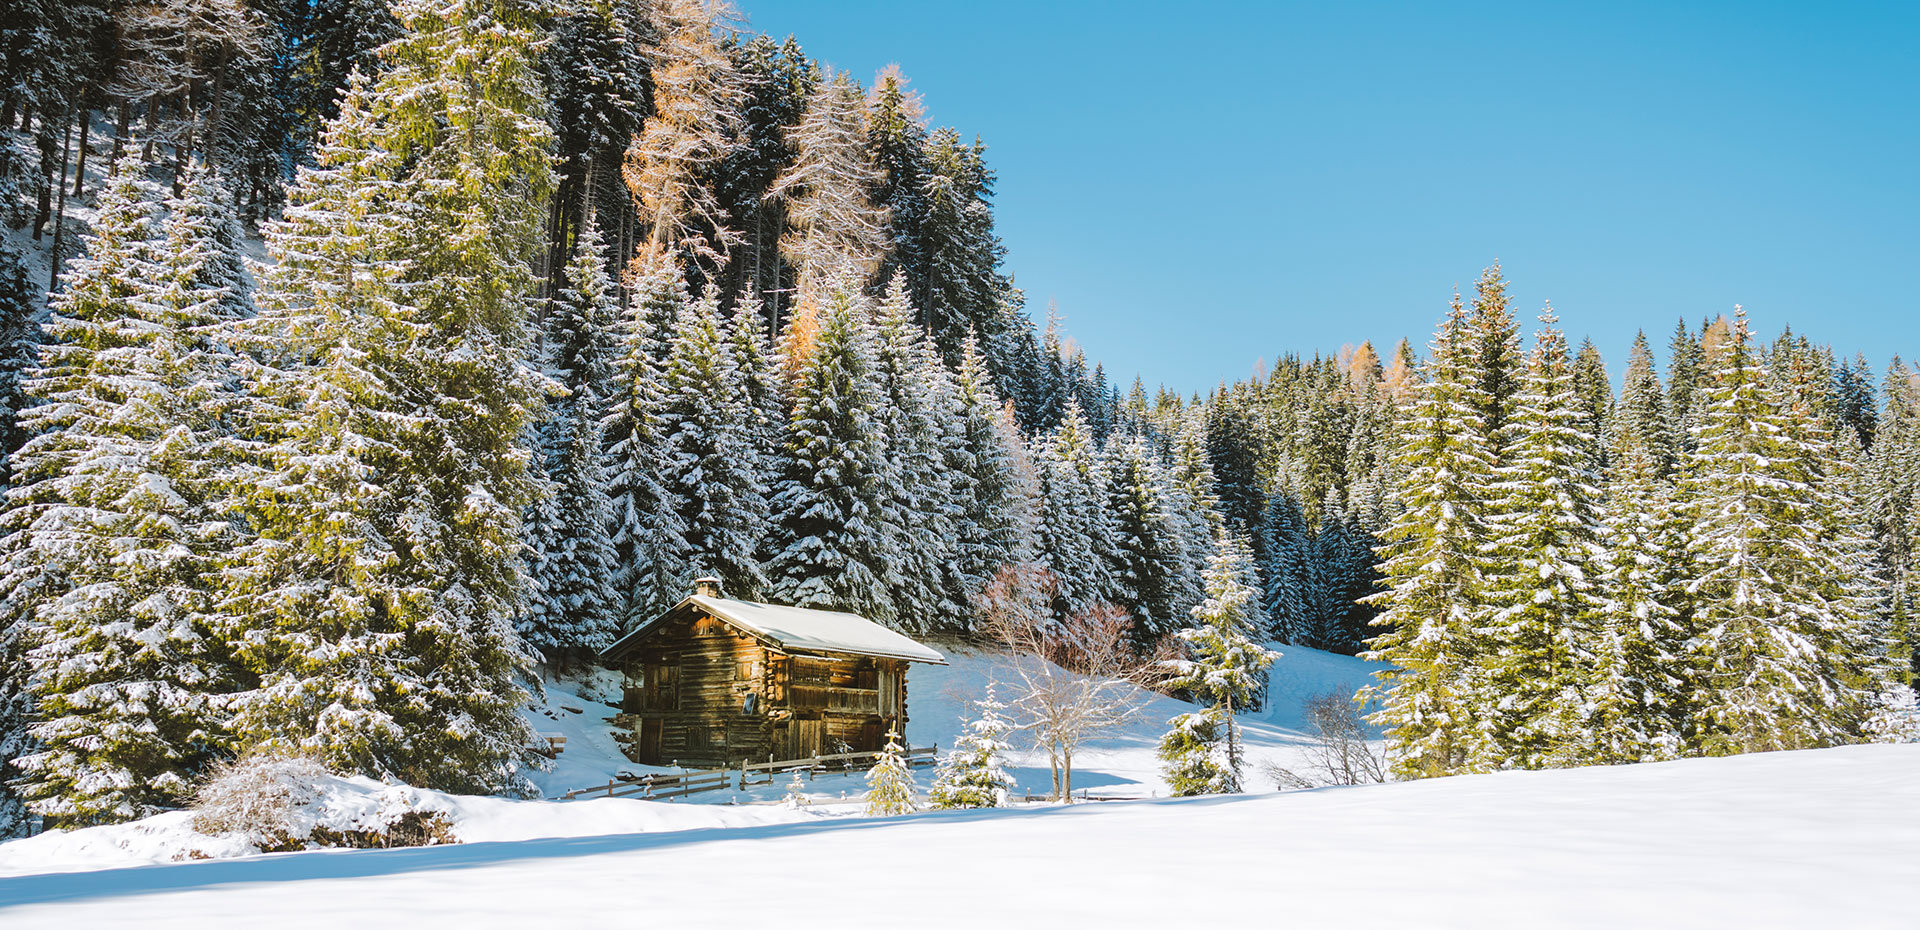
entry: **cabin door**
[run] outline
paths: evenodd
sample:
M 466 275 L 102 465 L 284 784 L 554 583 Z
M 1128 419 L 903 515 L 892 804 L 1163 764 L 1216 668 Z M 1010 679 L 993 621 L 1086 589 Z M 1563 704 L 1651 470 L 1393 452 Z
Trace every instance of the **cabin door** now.
M 657 718 L 643 718 L 640 723 L 639 744 L 639 761 L 645 764 L 661 764 L 662 720 Z
M 824 721 L 819 719 L 797 719 L 792 722 L 790 729 L 792 737 L 789 753 L 789 759 L 804 759 L 813 757 L 821 754 L 824 740 Z

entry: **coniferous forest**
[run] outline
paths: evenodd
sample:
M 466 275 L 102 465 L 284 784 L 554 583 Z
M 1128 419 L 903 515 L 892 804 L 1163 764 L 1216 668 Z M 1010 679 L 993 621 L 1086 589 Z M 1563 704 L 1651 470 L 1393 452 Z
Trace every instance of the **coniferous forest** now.
M 1255 377 L 1191 396 L 1112 377 L 1049 319 L 1037 327 L 1002 258 L 986 144 L 936 122 L 899 68 L 864 79 L 811 60 L 798 41 L 757 35 L 709 0 L 176 0 L 148 5 L 21 0 L 0 21 L 0 397 L 6 497 L 0 530 L 0 834 L 134 819 L 182 805 L 213 764 L 259 750 L 311 757 L 332 769 L 458 792 L 525 794 L 534 733 L 519 713 L 539 668 L 577 665 L 714 574 L 732 597 L 854 611 L 916 636 L 969 637 L 980 592 L 1008 565 L 1043 568 L 1055 616 L 1118 608 L 1141 655 L 1171 643 L 1249 584 L 1262 640 L 1372 657 L 1394 666 L 1366 696 L 1401 778 L 1817 747 L 1879 739 L 1912 697 L 1920 508 L 1920 378 L 1896 357 L 1885 371 L 1797 332 L 1755 334 L 1737 308 L 1706 308 L 1610 369 L 1592 344 L 1573 345 L 1552 309 L 1515 308 L 1497 264 L 1442 308 L 1434 335 L 1281 360 Z

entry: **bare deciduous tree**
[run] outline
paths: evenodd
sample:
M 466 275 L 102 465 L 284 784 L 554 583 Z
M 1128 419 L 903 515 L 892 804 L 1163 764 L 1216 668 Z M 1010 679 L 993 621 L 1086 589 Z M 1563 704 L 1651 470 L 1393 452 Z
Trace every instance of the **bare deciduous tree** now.
M 1307 749 L 1305 762 L 1297 768 L 1288 768 L 1271 761 L 1264 764 L 1265 773 L 1282 790 L 1340 785 L 1379 784 L 1387 780 L 1387 768 L 1382 746 L 1366 722 L 1362 704 L 1351 691 L 1336 690 L 1309 697 L 1305 704 L 1306 722 L 1314 739 Z
M 1146 688 L 1161 676 L 1156 662 L 1135 654 L 1128 637 L 1133 625 L 1127 612 L 1109 604 L 1097 604 L 1061 620 L 1052 616 L 1049 607 L 1059 584 L 1053 573 L 1038 565 L 1003 565 L 976 598 L 977 631 L 1002 648 L 1003 656 L 995 675 L 996 685 L 1007 690 L 1021 731 L 1049 756 L 1053 799 L 1071 803 L 1072 757 L 1081 745 L 1132 720 L 1145 702 Z

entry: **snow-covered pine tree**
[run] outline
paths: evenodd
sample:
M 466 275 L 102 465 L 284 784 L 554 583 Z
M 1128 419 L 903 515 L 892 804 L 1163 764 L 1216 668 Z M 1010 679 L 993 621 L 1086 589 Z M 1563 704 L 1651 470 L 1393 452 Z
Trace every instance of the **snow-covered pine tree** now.
M 528 571 L 532 590 L 527 611 L 517 624 L 523 640 L 550 661 L 574 662 L 609 644 L 618 632 L 624 603 L 614 581 L 617 553 L 607 531 L 613 514 L 603 441 L 603 423 L 614 389 L 613 369 L 616 355 L 617 299 L 606 271 L 606 252 L 591 216 L 583 223 L 573 257 L 562 274 L 562 286 L 548 306 L 544 340 L 548 374 L 568 392 L 550 403 L 539 437 L 538 476 L 549 488 L 527 515 Z
M 1370 599 L 1383 608 L 1373 624 L 1386 630 L 1369 643 L 1368 659 L 1390 663 L 1371 695 L 1383 703 L 1371 720 L 1386 729 L 1396 775 L 1408 779 L 1466 771 L 1486 738 L 1479 630 L 1485 623 L 1486 560 L 1482 550 L 1490 535 L 1486 514 L 1494 483 L 1494 455 L 1482 413 L 1491 403 L 1485 398 L 1479 346 L 1457 294 L 1428 355 L 1423 380 L 1410 402 L 1397 457 L 1403 475 L 1397 492 L 1404 508 L 1385 533 L 1381 551 L 1387 590 Z
M 1003 406 L 994 390 L 990 371 L 975 339 L 970 337 L 963 346 L 961 364 L 955 378 L 958 405 L 958 446 L 954 469 L 964 475 L 971 493 L 959 500 L 956 518 L 958 568 L 969 596 L 980 589 L 1001 565 L 1027 562 L 1035 555 L 1028 478 L 1020 472 L 1019 451 L 1013 447 L 1020 439 L 1002 428 Z
M 1471 328 L 1478 357 L 1480 412 L 1486 434 L 1496 442 L 1503 435 L 1506 421 L 1512 416 L 1523 368 L 1518 324 L 1510 308 L 1511 300 L 1500 265 L 1496 263 L 1484 269 L 1476 283 L 1472 305 Z
M 1291 644 L 1311 644 L 1317 634 L 1318 624 L 1317 608 L 1320 603 L 1318 561 L 1313 539 L 1301 507 L 1289 489 L 1277 488 L 1270 494 L 1261 527 L 1266 535 L 1264 547 L 1264 607 L 1273 625 L 1273 634 L 1278 641 Z
M 1119 604 L 1132 614 L 1134 643 L 1144 648 L 1182 624 L 1172 611 L 1183 593 L 1181 575 L 1186 555 L 1179 530 L 1167 508 L 1163 492 L 1164 479 L 1142 436 L 1136 436 L 1111 442 L 1104 471 L 1107 482 L 1104 504 L 1114 523 L 1116 588 L 1123 593 Z
M 36 402 L 23 423 L 34 436 L 19 450 L 10 521 L 23 538 L 8 566 L 8 592 L 23 603 L 35 751 L 16 760 L 29 805 L 52 826 L 76 826 L 136 819 L 179 804 L 190 794 L 192 778 L 226 743 L 220 697 L 233 687 L 234 671 L 224 643 L 232 632 L 214 610 L 211 578 L 236 532 L 221 513 L 219 443 L 231 394 L 227 368 L 207 337 L 226 291 L 204 286 L 205 267 L 220 251 L 209 230 L 183 208 L 158 223 L 158 193 L 144 178 L 145 164 L 130 150 L 113 168 L 86 256 L 72 262 L 53 307 L 42 361 L 25 385 Z
M 1670 481 L 1675 452 L 1664 411 L 1664 396 L 1643 334 L 1635 342 L 1609 439 L 1611 478 L 1606 514 L 1608 556 L 1602 588 L 1605 598 L 1604 638 L 1590 686 L 1588 727 L 1592 734 L 1591 762 L 1610 763 L 1680 755 L 1688 714 L 1683 702 L 1690 674 L 1687 644 L 1692 635 L 1676 570 L 1684 551 L 1684 518 L 1676 512 Z
M 1623 389 L 1613 417 L 1607 423 L 1607 440 L 1611 465 L 1618 471 L 1618 466 L 1613 460 L 1637 448 L 1649 461 L 1636 466 L 1653 465 L 1652 478 L 1663 479 L 1670 475 L 1677 452 L 1667 408 L 1667 399 L 1655 370 L 1649 344 L 1644 332 L 1638 332 L 1633 343 L 1623 381 Z
M 223 294 L 216 311 L 221 318 L 239 319 L 253 314 L 253 280 L 245 265 L 245 233 L 232 205 L 232 194 L 209 167 L 196 161 L 190 164 L 182 179 L 179 196 L 170 198 L 168 208 L 170 218 L 194 226 L 196 239 L 209 243 L 209 253 L 194 284 L 199 289 Z
M 1586 671 L 1594 666 L 1595 646 L 1602 641 L 1602 596 L 1595 584 L 1604 574 L 1603 515 L 1594 459 L 1595 439 L 1587 430 L 1583 401 L 1577 392 L 1575 367 L 1550 306 L 1542 311 L 1534 350 L 1529 357 L 1501 443 L 1503 454 L 1487 516 L 1493 536 L 1486 551 L 1491 557 L 1483 598 L 1494 610 L 1483 625 L 1481 659 L 1490 687 L 1491 740 L 1479 747 L 1485 755 L 1474 763 L 1480 768 L 1539 768 L 1578 762 L 1590 739 L 1582 718 Z
M 1692 451 L 1699 413 L 1698 399 L 1703 386 L 1705 359 L 1701 341 L 1683 318 L 1678 321 L 1669 348 L 1666 412 L 1675 448 L 1676 464 L 1679 456 Z
M 660 458 L 655 467 L 665 493 L 679 507 L 678 522 L 685 527 L 684 563 L 677 572 L 688 578 L 711 574 L 719 578 L 730 596 L 758 598 L 768 583 L 757 557 L 770 525 L 761 448 L 756 440 L 757 416 L 715 297 L 709 295 L 694 302 L 678 323 L 664 377 L 659 419 Z
M 1612 390 L 1612 381 L 1599 350 L 1589 338 L 1582 342 L 1573 362 L 1573 389 L 1578 401 L 1581 429 L 1591 440 L 1592 446 L 1588 451 L 1596 469 L 1603 469 L 1610 464 L 1605 439 L 1610 429 L 1615 401 Z
M 37 363 L 41 332 L 38 321 L 40 307 L 39 290 L 29 282 L 25 265 L 11 243 L 0 241 L 0 486 L 8 483 L 9 466 L 5 462 L 25 441 L 28 436 L 18 422 L 29 400 L 21 387 L 25 374 Z
M 869 193 L 878 187 L 880 177 L 869 156 L 866 143 L 866 105 L 864 92 L 849 72 L 830 73 L 814 87 L 801 122 L 788 132 L 788 143 L 795 153 L 794 160 L 771 187 L 768 196 L 785 202 L 789 228 L 779 244 L 784 257 L 804 274 L 824 274 L 842 261 L 850 261 L 864 277 L 880 264 L 887 244 L 885 208 L 868 201 Z
M 911 813 L 918 809 L 913 776 L 904 756 L 898 732 L 889 731 L 886 744 L 876 764 L 867 775 L 869 789 L 865 799 L 865 812 L 867 816 L 887 817 Z
M 306 750 L 339 767 L 462 792 L 522 789 L 532 732 L 517 712 L 530 659 L 511 624 L 526 606 L 519 517 L 536 490 L 522 443 L 540 407 L 545 380 L 528 364 L 533 272 L 551 179 L 548 132 L 536 68 L 540 8 L 520 0 L 402 1 L 394 9 L 406 33 L 381 50 L 389 68 L 362 94 L 350 90 L 320 171 L 302 176 L 303 206 L 271 239 L 279 261 L 254 338 L 271 346 L 276 370 L 265 375 L 267 465 L 249 490 L 249 511 L 262 535 L 237 578 L 239 602 L 250 608 L 249 653 L 264 682 L 239 705 L 239 725 L 249 744 Z
M 1012 723 L 1001 714 L 1007 706 L 996 700 L 991 683 L 984 697 L 973 702 L 973 719 L 963 721 L 963 731 L 946 757 L 928 795 L 929 806 L 939 809 L 1004 807 L 1008 805 L 1016 781 L 1005 771 L 1005 755 L 1012 747 L 1005 741 L 1012 728 Z
M 1750 338 L 1744 312 L 1737 311 L 1725 340 L 1707 354 L 1711 373 L 1703 387 L 1702 414 L 1678 489 L 1678 505 L 1690 520 L 1685 588 L 1694 603 L 1695 636 L 1687 707 L 1693 712 L 1691 747 L 1710 755 L 1833 745 L 1856 737 L 1872 695 L 1853 676 L 1866 609 L 1850 582 L 1864 574 L 1864 553 L 1847 521 L 1856 515 L 1841 497 L 1849 464 L 1835 453 L 1825 422 L 1805 396 L 1776 396 L 1767 391 L 1768 374 Z
M 1192 609 L 1193 626 L 1175 633 L 1185 644 L 1188 658 L 1167 661 L 1170 687 L 1187 691 L 1208 704 L 1204 723 L 1176 718 L 1160 749 L 1170 783 L 1185 779 L 1201 769 L 1190 743 L 1207 744 L 1208 737 L 1219 742 L 1207 748 L 1217 756 L 1219 779 L 1214 788 L 1222 794 L 1242 791 L 1244 762 L 1235 714 L 1251 707 L 1266 687 L 1268 669 L 1279 655 L 1258 644 L 1253 638 L 1264 624 L 1259 612 L 1256 572 L 1250 548 L 1239 537 L 1223 532 L 1219 537 L 1205 573 L 1206 599 Z
M 915 630 L 958 625 L 969 592 L 958 570 L 957 555 L 959 502 L 972 494 L 965 474 L 954 469 L 958 438 L 952 431 L 957 416 L 950 375 L 925 345 L 925 332 L 915 323 L 903 276 L 894 278 L 877 309 L 875 375 L 881 394 L 878 413 L 890 471 L 898 478 L 880 522 L 896 536 L 894 547 L 901 559 L 896 571 L 895 598 L 904 623 L 907 617 Z
M 852 274 L 844 271 L 827 282 L 820 297 L 819 327 L 805 356 L 799 358 L 780 470 L 772 486 L 773 527 L 766 566 L 772 593 L 784 603 L 847 610 L 886 623 L 898 622 L 891 581 L 902 556 L 894 548 L 898 537 L 885 521 L 892 507 L 892 487 L 896 482 L 882 434 L 873 337 L 864 320 L 869 310 Z
M 662 434 L 660 419 L 665 369 L 672 331 L 689 300 L 683 275 L 675 262 L 663 259 L 637 263 L 638 277 L 632 282 L 630 298 L 620 328 L 615 364 L 613 401 L 605 423 L 610 463 L 609 495 L 614 508 L 611 533 L 616 550 L 615 586 L 622 601 L 622 626 L 629 626 L 655 617 L 685 594 L 690 577 L 681 577 L 685 564 L 687 526 L 681 521 L 679 502 L 665 489 L 658 474 Z
M 1069 402 L 1058 431 L 1038 443 L 1033 455 L 1041 504 L 1035 530 L 1042 556 L 1058 580 L 1058 612 L 1063 615 L 1078 612 L 1097 603 L 1113 600 L 1118 592 L 1113 575 L 1111 519 L 1104 504 L 1104 478 L 1094 471 L 1094 451 L 1077 403 Z

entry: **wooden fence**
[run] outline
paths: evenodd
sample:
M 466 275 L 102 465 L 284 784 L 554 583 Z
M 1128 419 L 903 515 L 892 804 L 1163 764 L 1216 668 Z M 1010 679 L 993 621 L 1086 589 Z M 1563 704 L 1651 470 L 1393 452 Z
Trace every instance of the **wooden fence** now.
M 763 763 L 742 763 L 738 766 L 672 774 L 652 774 L 614 779 L 603 785 L 571 790 L 562 795 L 559 800 L 599 797 L 636 797 L 653 800 L 669 800 L 697 793 L 734 788 L 741 790 L 753 785 L 771 784 L 777 775 L 803 770 L 811 781 L 816 774 L 870 769 L 884 752 L 869 751 L 830 754 L 795 760 L 769 760 Z M 901 754 L 910 767 L 930 766 L 937 760 L 937 746 L 908 748 Z

